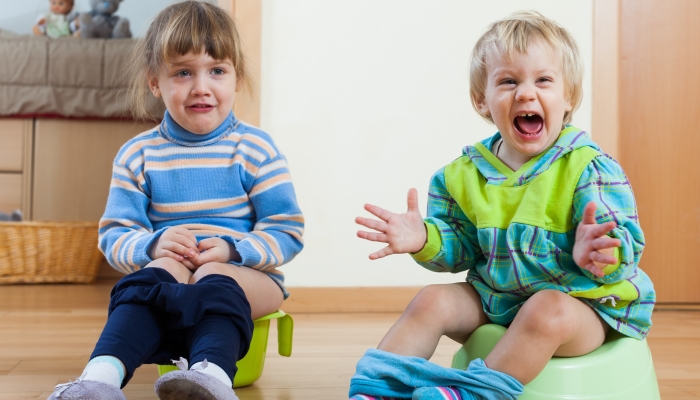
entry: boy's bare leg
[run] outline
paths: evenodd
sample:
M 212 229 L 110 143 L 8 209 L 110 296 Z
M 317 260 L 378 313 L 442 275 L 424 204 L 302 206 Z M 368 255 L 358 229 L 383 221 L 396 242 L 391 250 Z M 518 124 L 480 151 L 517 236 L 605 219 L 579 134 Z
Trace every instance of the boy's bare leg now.
M 441 337 L 445 335 L 460 343 L 464 343 L 471 333 L 480 326 L 489 322 L 483 310 L 480 298 L 475 289 L 466 282 L 452 284 L 432 285 L 423 288 L 410 303 L 399 319 L 390 329 L 379 344 L 378 349 L 399 355 L 420 357 L 428 359 L 432 356 Z
M 251 307 L 251 317 L 255 319 L 276 311 L 279 309 L 284 299 L 283 294 L 279 286 L 268 276 L 264 273 L 247 267 L 240 267 L 230 264 L 213 262 L 202 265 L 192 276 L 189 283 L 194 283 L 206 276 L 212 274 L 220 274 L 232 277 L 242 288 Z
M 552 290 L 544 290 L 533 295 L 523 306 L 503 337 L 485 360 L 488 367 L 512 376 L 523 384 L 529 383 L 540 373 L 553 355 L 567 357 L 584 355 L 598 348 L 603 342 L 609 327 L 592 308 L 583 302 L 564 293 Z

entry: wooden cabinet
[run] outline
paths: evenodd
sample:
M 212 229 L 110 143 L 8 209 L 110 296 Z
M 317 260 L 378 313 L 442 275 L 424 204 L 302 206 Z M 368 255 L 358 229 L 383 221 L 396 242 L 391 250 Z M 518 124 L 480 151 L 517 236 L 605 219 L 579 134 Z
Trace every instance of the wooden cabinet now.
M 50 221 L 98 220 L 104 211 L 111 178 L 112 163 L 117 152 L 124 143 L 137 134 L 153 127 L 155 123 L 137 123 L 129 121 L 38 119 L 35 124 L 34 167 L 34 177 L 32 187 L 32 216 L 33 220 Z
M 27 218 L 31 218 L 31 204 L 32 152 L 33 135 L 32 131 L 33 121 L 29 119 L 0 119 L 0 211 L 9 213 L 16 209 L 21 209 Z

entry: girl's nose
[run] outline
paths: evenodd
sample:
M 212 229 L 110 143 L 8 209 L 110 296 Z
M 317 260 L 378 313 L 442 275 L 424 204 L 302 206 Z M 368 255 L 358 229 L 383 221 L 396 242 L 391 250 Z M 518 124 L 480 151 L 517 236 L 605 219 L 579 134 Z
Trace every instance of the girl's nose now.
M 210 94 L 210 90 L 207 84 L 205 76 L 201 76 L 201 75 L 194 79 L 194 85 L 192 89 L 192 94 L 196 96 L 205 96 Z

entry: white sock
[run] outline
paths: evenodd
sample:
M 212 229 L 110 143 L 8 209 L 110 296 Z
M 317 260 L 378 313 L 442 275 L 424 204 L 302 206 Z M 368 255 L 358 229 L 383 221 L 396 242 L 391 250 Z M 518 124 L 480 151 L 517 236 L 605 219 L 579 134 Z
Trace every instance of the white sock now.
M 207 362 L 206 359 L 202 362 L 199 362 L 193 365 L 190 370 L 200 371 L 199 372 L 207 374 L 216 378 L 222 382 L 228 387 L 232 387 L 232 381 L 225 372 L 222 368 L 213 363 Z
M 122 362 L 118 358 L 111 356 L 98 356 L 89 361 L 83 372 L 82 379 L 87 380 L 102 382 L 116 387 L 121 389 L 121 384 L 125 376 L 125 368 Z

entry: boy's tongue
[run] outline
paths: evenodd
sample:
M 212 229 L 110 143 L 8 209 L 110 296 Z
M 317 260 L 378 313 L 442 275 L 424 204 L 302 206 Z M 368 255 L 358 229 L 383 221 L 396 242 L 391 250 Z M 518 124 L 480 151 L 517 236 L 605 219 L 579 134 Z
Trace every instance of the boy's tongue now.
M 522 132 L 526 134 L 536 134 L 541 130 L 543 125 L 543 121 L 541 117 L 536 115 L 529 117 L 517 116 L 514 121 L 517 128 Z

